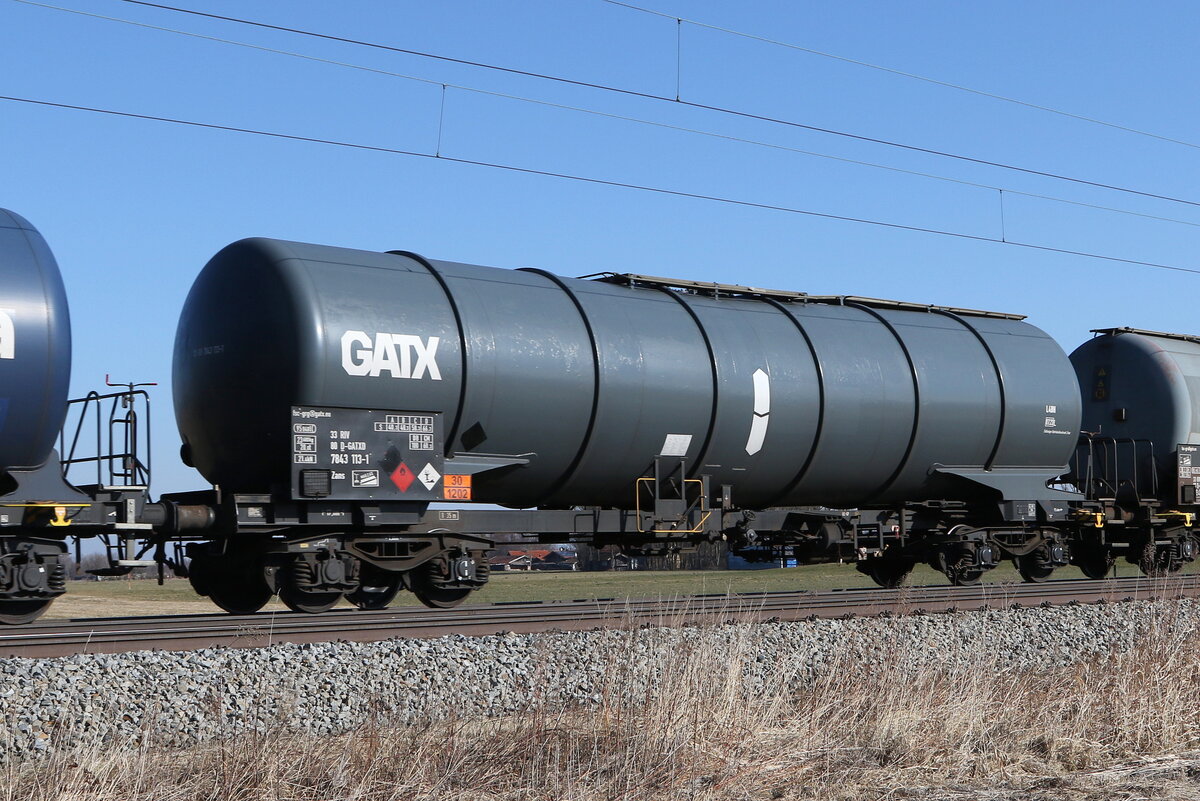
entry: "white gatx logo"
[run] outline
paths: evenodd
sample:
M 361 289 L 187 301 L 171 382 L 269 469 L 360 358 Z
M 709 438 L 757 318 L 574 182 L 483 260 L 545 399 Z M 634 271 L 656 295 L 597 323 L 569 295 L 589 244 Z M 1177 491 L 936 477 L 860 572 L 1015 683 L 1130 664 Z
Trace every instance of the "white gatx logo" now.
M 13 318 L 15 311 L 12 309 L 0 309 L 0 359 L 15 359 L 15 326 Z
M 432 380 L 442 380 L 436 361 L 436 353 L 440 337 L 422 337 L 406 334 L 376 333 L 372 336 L 363 331 L 351 330 L 344 333 L 341 338 L 341 359 L 343 368 L 349 375 L 375 377 L 386 374 L 395 378 L 418 379 L 428 376 Z

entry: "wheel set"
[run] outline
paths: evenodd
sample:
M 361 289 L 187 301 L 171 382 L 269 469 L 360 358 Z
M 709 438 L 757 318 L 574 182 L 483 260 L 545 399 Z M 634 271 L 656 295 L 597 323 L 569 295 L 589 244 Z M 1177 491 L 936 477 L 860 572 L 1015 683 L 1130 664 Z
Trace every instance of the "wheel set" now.
M 445 609 L 457 606 L 488 580 L 489 572 L 482 552 L 444 552 L 406 571 L 387 570 L 349 555 L 326 551 L 287 555 L 249 548 L 221 548 L 216 544 L 191 547 L 187 576 L 197 594 L 208 596 L 220 609 L 232 614 L 247 615 L 260 611 L 275 595 L 291 611 L 316 615 L 334 608 L 343 598 L 359 610 L 382 610 L 391 605 L 402 590 L 409 590 L 426 607 Z M 26 609 L 14 607 L 12 615 L 25 614 Z M 0 615 L 4 614 L 2 601 Z

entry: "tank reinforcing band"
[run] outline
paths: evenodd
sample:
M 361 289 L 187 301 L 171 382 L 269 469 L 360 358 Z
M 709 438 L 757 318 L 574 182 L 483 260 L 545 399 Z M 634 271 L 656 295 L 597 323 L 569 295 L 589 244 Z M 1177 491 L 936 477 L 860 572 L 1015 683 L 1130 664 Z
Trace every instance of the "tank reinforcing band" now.
M 716 429 L 720 404 L 721 384 L 716 354 L 707 331 L 696 310 L 676 292 L 663 285 L 656 285 L 655 288 L 664 292 L 680 304 L 696 326 L 708 355 L 708 366 L 711 377 L 712 401 L 707 429 L 704 440 L 696 453 L 691 471 L 685 475 L 685 481 L 697 479 L 704 467 Z
M 763 301 L 779 311 L 792 323 L 805 342 L 814 365 L 817 380 L 818 398 L 818 411 L 812 443 L 807 456 L 796 474 L 780 493 L 767 504 L 768 508 L 780 505 L 799 485 L 807 475 L 809 468 L 816 458 L 824 430 L 827 403 L 826 394 L 826 379 L 824 373 L 824 362 L 819 356 L 808 332 L 796 316 L 787 312 L 783 304 L 772 297 L 762 297 Z
M 1132 334 L 1200 343 L 1200 335 L 1192 335 L 1154 331 L 1134 328 L 1130 327 L 1116 327 L 1112 328 L 1091 329 L 1091 333 L 1102 335 L 1108 335 L 1117 336 L 1123 334 Z
M 908 365 L 913 388 L 913 421 L 908 442 L 899 464 L 888 478 L 876 489 L 868 495 L 869 499 L 877 498 L 889 490 L 908 467 L 920 434 L 922 394 L 919 369 L 906 342 L 889 319 L 883 315 L 875 308 L 856 301 L 843 304 L 849 307 L 858 309 L 870 315 L 879 321 L 895 339 Z
M 579 278 L 631 286 L 660 287 L 708 295 L 714 297 L 729 296 L 743 298 L 773 299 L 778 301 L 842 305 L 855 304 L 872 308 L 935 312 L 948 312 L 959 315 L 1019 321 L 1026 319 L 1027 315 L 935 305 L 857 296 L 825 295 L 812 295 L 802 292 L 766 289 L 749 286 L 669 278 L 629 273 L 600 272 L 583 276 Z M 1112 329 L 1124 331 L 1133 331 L 1133 329 Z M 1162 336 L 1176 336 L 1167 334 L 1158 334 Z
M 575 456 L 564 473 L 544 492 L 541 500 L 551 498 L 573 479 L 587 453 L 592 441 L 599 404 L 602 379 L 601 370 L 601 353 L 591 321 L 580 299 L 562 277 L 539 268 L 517 268 L 523 272 L 527 272 L 544 277 L 561 290 L 571 302 L 579 315 L 587 335 L 591 350 L 592 358 L 593 387 L 592 400 L 588 423 L 579 447 Z
M 947 310 L 937 310 L 936 313 L 956 321 L 973 334 L 988 356 L 996 375 L 999 394 L 999 417 L 997 435 L 984 467 L 984 471 L 991 471 L 998 453 L 1003 443 L 1006 430 L 1008 404 L 1004 373 L 994 352 L 984 335 L 974 326 L 969 323 L 963 316 Z
M 444 433 L 444 451 L 449 454 L 455 450 L 453 443 L 458 436 L 468 391 L 468 371 L 470 364 L 469 341 L 461 312 L 455 297 L 445 277 L 430 260 L 414 252 L 402 250 L 393 250 L 386 253 L 414 261 L 426 270 L 436 281 L 446 298 L 454 318 L 460 341 L 461 372 L 459 396 L 452 425 Z

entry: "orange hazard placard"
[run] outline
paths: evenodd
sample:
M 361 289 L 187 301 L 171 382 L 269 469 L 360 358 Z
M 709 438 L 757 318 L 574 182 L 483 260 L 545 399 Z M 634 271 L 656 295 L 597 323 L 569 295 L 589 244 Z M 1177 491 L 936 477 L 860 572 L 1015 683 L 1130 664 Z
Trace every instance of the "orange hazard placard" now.
M 445 475 L 443 478 L 444 494 L 444 499 L 451 500 L 468 501 L 472 499 L 472 477 L 469 475 Z

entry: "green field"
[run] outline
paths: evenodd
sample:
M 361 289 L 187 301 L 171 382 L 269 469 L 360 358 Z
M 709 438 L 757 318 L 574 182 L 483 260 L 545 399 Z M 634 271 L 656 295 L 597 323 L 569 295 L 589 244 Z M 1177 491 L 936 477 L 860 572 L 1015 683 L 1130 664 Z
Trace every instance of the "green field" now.
M 848 564 L 735 571 L 651 571 L 498 573 L 471 600 L 476 603 L 497 603 L 547 600 L 655 598 L 705 594 L 727 594 L 862 587 L 873 587 L 873 583 Z M 69 581 L 67 595 L 55 602 L 47 617 L 99 617 L 103 616 L 205 613 L 218 610 L 205 598 L 196 596 L 186 580 L 170 578 L 161 588 L 154 580 Z M 987 574 L 984 581 L 990 584 L 1018 583 L 1022 580 L 1008 561 Z M 917 565 L 909 584 L 947 585 L 945 577 L 927 566 Z M 1082 574 L 1073 566 L 1057 570 L 1054 578 L 1083 578 Z M 1135 567 L 1119 561 L 1116 572 L 1120 576 L 1141 575 Z M 394 606 L 419 604 L 410 593 L 400 593 Z M 267 608 L 283 609 L 277 601 Z

